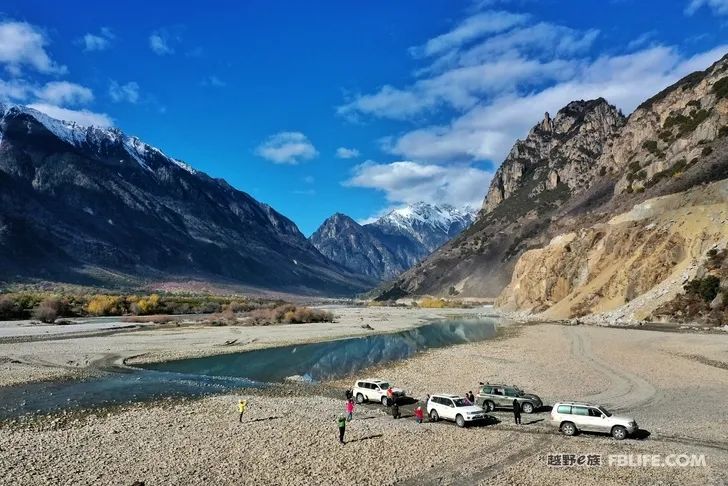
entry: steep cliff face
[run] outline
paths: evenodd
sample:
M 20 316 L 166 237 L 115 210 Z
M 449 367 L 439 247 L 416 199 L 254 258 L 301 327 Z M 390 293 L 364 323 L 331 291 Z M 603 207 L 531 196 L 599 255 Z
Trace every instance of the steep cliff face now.
M 555 237 L 547 246 L 526 252 L 518 261 L 511 282 L 495 303 L 506 310 L 518 310 L 541 314 L 546 318 L 570 318 L 596 314 L 611 321 L 642 320 L 681 292 L 685 283 L 695 276 L 712 248 L 724 248 L 728 242 L 728 181 L 721 181 L 679 193 L 647 200 L 606 222 Z
M 604 146 L 611 143 L 625 119 L 615 108 L 601 98 L 596 100 L 572 102 L 558 112 L 553 120 L 547 112 L 543 121 L 532 128 L 525 140 L 518 141 L 494 176 L 483 204 L 484 211 L 490 212 L 506 199 L 523 190 L 529 191 L 527 196 L 531 198 L 546 190 L 554 190 L 562 183 L 572 195 L 580 192 L 591 186 L 592 180 L 598 173 L 595 169 L 594 162 L 604 150 Z
M 708 251 L 725 249 L 728 235 L 728 182 L 707 183 L 728 178 L 728 59 L 724 58 L 706 71 L 692 74 L 641 105 L 631 116 L 619 136 L 596 163 L 615 179 L 611 197 L 589 212 L 551 225 L 551 235 L 558 235 L 545 247 L 527 252 L 517 263 L 511 282 L 496 302 L 505 308 L 540 313 L 549 317 L 571 317 L 592 315 L 591 319 L 606 319 L 612 321 L 642 319 L 654 314 L 665 317 L 668 308 L 674 313 L 683 312 L 677 304 L 669 306 L 684 291 L 682 286 L 695 277 L 703 266 Z M 721 288 L 728 287 L 728 282 L 720 282 Z
M 465 231 L 417 266 L 381 288 L 379 294 L 379 299 L 393 299 L 412 294 L 448 294 L 452 286 L 463 296 L 497 296 L 508 282 L 517 257 L 528 248 L 545 243 L 544 230 L 560 208 L 602 178 L 595 162 L 623 125 L 625 119 L 614 106 L 609 105 L 604 99 L 576 101 L 561 109 L 553 119 L 548 115 L 530 131 L 525 140 L 516 143 L 494 178 L 478 219 Z

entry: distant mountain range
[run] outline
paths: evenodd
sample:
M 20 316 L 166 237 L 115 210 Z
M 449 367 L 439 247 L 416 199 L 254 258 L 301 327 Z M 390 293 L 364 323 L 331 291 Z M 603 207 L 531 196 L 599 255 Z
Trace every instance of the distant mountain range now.
M 55 119 L 25 106 L 0 105 L 0 281 L 43 280 L 97 284 L 195 278 L 305 294 L 349 295 L 371 287 L 372 280 L 357 275 L 324 257 L 299 231 L 295 224 L 269 206 L 230 186 L 223 179 L 214 179 L 134 137 L 127 136 L 118 130 L 86 127 Z
M 323 254 L 335 262 L 356 273 L 379 280 L 386 280 L 394 277 L 416 264 L 443 244 L 460 233 L 472 223 L 477 212 L 471 208 L 458 209 L 448 205 L 433 205 L 422 202 L 391 211 L 374 222 L 361 225 L 346 215 L 338 213 L 327 219 L 310 238 L 311 243 Z

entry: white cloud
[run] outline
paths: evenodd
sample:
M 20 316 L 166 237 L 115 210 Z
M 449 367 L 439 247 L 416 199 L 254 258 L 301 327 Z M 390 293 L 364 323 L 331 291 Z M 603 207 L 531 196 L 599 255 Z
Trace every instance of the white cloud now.
M 46 51 L 45 47 L 48 43 L 48 39 L 42 30 L 28 23 L 8 20 L 0 22 L 0 63 L 4 63 L 9 72 L 14 75 L 19 75 L 23 66 L 30 67 L 42 73 L 63 73 L 67 70 L 65 66 L 59 65 L 52 60 Z
M 0 100 L 7 101 L 19 101 L 21 102 L 25 100 L 34 92 L 34 88 L 24 80 L 14 79 L 6 81 L 0 78 Z
M 135 82 L 132 81 L 122 85 L 117 82 L 112 80 L 110 83 L 109 91 L 109 95 L 114 102 L 128 102 L 134 104 L 138 102 L 140 97 L 139 90 L 139 85 Z
M 115 36 L 111 30 L 105 27 L 100 30 L 99 34 L 87 33 L 80 39 L 80 42 L 83 46 L 83 50 L 87 52 L 96 51 L 102 51 L 107 49 L 110 45 Z
M 313 145 L 303 133 L 297 132 L 281 132 L 268 137 L 256 150 L 256 154 L 277 164 L 289 164 L 294 165 L 304 160 L 312 159 L 319 154 Z
M 691 15 L 704 6 L 709 8 L 714 14 L 719 15 L 728 15 L 728 0 L 690 0 L 685 10 L 688 15 Z
M 496 11 L 480 12 L 465 19 L 452 30 L 429 40 L 422 46 L 411 48 L 410 53 L 415 56 L 420 57 L 437 55 L 452 48 L 456 48 L 467 42 L 487 34 L 504 31 L 516 25 L 523 23 L 530 17 L 526 14 L 517 14 L 509 12 Z
M 211 76 L 206 77 L 201 83 L 203 86 L 212 87 L 226 87 L 227 83 L 218 77 L 214 75 L 209 75 Z
M 399 204 L 411 204 L 421 201 L 437 204 L 447 203 L 458 207 L 469 205 L 476 207 L 480 206 L 493 173 L 468 165 L 449 166 L 419 163 L 411 161 L 400 161 L 387 164 L 380 164 L 372 161 L 368 161 L 355 167 L 352 177 L 345 182 L 344 186 L 370 188 L 383 192 L 390 203 Z
M 360 151 L 355 148 L 340 147 L 336 149 L 336 157 L 343 159 L 349 159 L 356 158 L 360 156 Z
M 86 110 L 72 110 L 49 104 L 43 103 L 33 103 L 28 105 L 29 107 L 44 113 L 54 118 L 62 120 L 72 121 L 85 126 L 91 126 L 106 127 L 113 126 L 113 121 L 106 113 L 97 113 Z
M 169 45 L 169 40 L 165 34 L 161 33 L 154 33 L 149 36 L 149 45 L 153 52 L 158 55 L 165 55 L 174 53 L 174 49 Z
M 398 157 L 427 163 L 500 161 L 518 137 L 522 137 L 547 111 L 554 113 L 573 100 L 603 97 L 628 113 L 644 100 L 694 70 L 704 69 L 724 54 L 727 47 L 721 46 L 688 58 L 675 47 L 651 44 L 653 33 L 648 32 L 621 47 L 613 45 L 608 54 L 596 57 L 589 53 L 600 32 L 594 29 L 578 30 L 566 26 L 524 18 L 513 18 L 511 23 L 497 23 L 498 17 L 487 17 L 488 12 L 473 14 L 448 33 L 431 38 L 419 51 L 428 64 L 416 70 L 412 82 L 402 87 L 385 84 L 374 92 L 356 96 L 337 108 L 337 114 L 356 120 L 363 116 L 415 121 L 418 127 L 380 140 L 384 149 Z
M 36 96 L 44 102 L 55 105 L 74 105 L 85 104 L 93 101 L 94 97 L 93 92 L 88 88 L 71 82 L 63 81 L 55 81 L 46 83 L 42 88 L 36 90 Z
M 395 155 L 424 160 L 501 160 L 517 138 L 525 135 L 530 127 L 542 117 L 545 110 L 553 113 L 573 100 L 603 97 L 629 114 L 644 100 L 693 71 L 705 68 L 725 54 L 728 49 L 727 44 L 689 58 L 682 57 L 676 49 L 662 46 L 620 56 L 603 56 L 589 63 L 582 63 L 573 78 L 525 95 L 505 94 L 486 100 L 452 119 L 448 124 L 431 126 L 410 131 L 394 139 L 385 140 L 385 148 Z

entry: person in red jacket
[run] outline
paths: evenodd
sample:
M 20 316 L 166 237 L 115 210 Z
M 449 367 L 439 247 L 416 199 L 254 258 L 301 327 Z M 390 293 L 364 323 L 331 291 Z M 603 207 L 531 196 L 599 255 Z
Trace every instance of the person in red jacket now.
M 422 423 L 423 421 L 424 414 L 423 410 L 421 406 L 418 406 L 415 410 L 415 415 L 417 423 Z

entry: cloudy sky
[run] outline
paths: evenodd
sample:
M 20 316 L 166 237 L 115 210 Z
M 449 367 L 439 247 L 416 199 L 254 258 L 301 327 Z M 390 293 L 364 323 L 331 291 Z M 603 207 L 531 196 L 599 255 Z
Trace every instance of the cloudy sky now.
M 0 102 L 26 104 L 51 115 L 85 124 L 115 126 L 270 204 L 296 222 L 309 235 L 327 216 L 340 211 L 362 221 L 389 209 L 418 201 L 480 206 L 492 174 L 516 139 L 523 136 L 547 111 L 554 113 L 571 100 L 604 97 L 628 114 L 646 98 L 694 70 L 703 69 L 728 52 L 728 0 L 519 0 L 320 2 L 253 0 L 242 2 L 113 2 L 5 0 L 0 7 Z

